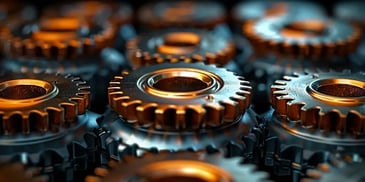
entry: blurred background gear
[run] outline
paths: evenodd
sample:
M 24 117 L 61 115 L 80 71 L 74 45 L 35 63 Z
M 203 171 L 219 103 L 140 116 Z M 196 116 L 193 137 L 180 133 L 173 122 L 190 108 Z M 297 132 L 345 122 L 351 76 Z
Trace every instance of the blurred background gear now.
M 164 152 L 157 154 L 146 154 L 140 158 L 128 158 L 116 166 L 109 172 L 102 170 L 96 170 L 97 175 L 101 176 L 100 178 L 93 176 L 88 176 L 85 182 L 110 181 L 197 181 L 266 181 L 269 175 L 266 172 L 256 171 L 254 165 L 240 164 L 241 160 L 239 157 L 235 158 L 224 158 L 224 156 L 220 154 L 207 154 L 200 152 L 195 153 L 191 152 L 185 152 L 181 151 L 176 153 Z
M 181 61 L 184 62 L 204 62 L 210 64 L 224 65 L 231 60 L 235 55 L 235 44 L 231 40 L 219 37 L 207 31 L 192 29 L 173 29 L 171 30 L 163 30 L 152 33 L 130 40 L 127 45 L 128 56 L 134 66 L 137 67 L 166 62 L 170 62 L 172 63 Z

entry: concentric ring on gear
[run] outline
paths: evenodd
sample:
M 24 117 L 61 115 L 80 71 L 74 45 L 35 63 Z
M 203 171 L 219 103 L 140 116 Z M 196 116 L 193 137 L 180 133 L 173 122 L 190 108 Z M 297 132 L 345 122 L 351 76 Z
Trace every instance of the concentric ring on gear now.
M 337 20 L 328 20 L 324 19 L 320 20 L 304 19 L 281 19 L 270 18 L 247 23 L 243 27 L 243 31 L 248 37 L 253 46 L 261 51 L 269 53 L 275 53 L 282 56 L 291 56 L 311 58 L 326 58 L 334 56 L 332 55 L 345 56 L 355 51 L 361 38 L 361 30 L 357 27 L 345 22 Z
M 129 181 L 146 181 L 150 182 L 163 181 L 222 181 L 226 182 L 237 181 L 261 181 L 267 179 L 268 173 L 255 171 L 255 166 L 247 164 L 243 165 L 240 165 L 241 158 L 224 158 L 224 156 L 220 154 L 214 154 L 210 155 L 199 152 L 197 153 L 183 152 L 172 153 L 164 152 L 157 154 L 146 154 L 142 158 L 128 159 L 126 163 L 119 164 L 112 169 L 108 175 L 99 174 L 99 176 L 104 176 L 103 180 L 107 181 L 112 180 L 118 181 L 122 180 Z M 85 180 L 87 181 L 99 178 L 90 176 Z
M 224 65 L 234 57 L 235 53 L 235 45 L 233 41 L 218 37 L 212 33 L 204 30 L 180 29 L 176 29 L 174 30 L 163 30 L 141 36 L 128 41 L 127 46 L 128 56 L 135 66 L 139 66 L 156 64 L 164 62 L 204 62 L 210 64 Z
M 49 17 L 41 19 L 39 22 L 24 22 L 13 26 L 10 34 L 3 43 L 5 54 L 14 57 L 39 58 L 46 58 L 59 60 L 62 59 L 73 59 L 97 54 L 102 49 L 110 45 L 115 33 L 114 28 L 108 23 L 110 22 L 96 23 L 86 22 L 78 18 L 66 17 Z
M 109 93 L 109 102 L 111 107 L 119 114 L 130 123 L 145 126 L 153 126 L 157 129 L 196 129 L 208 127 L 216 127 L 224 125 L 224 123 L 231 123 L 237 121 L 242 115 L 248 107 L 250 103 L 250 89 L 249 82 L 245 81 L 240 77 L 222 68 L 218 68 L 212 65 L 206 65 L 202 63 L 167 63 L 141 68 L 130 73 L 120 76 L 116 76 L 114 80 L 110 82 Z
M 365 104 L 364 96 L 365 90 L 365 77 L 364 73 L 352 73 L 348 71 L 343 72 L 324 72 L 305 74 L 295 74 L 292 76 L 285 76 L 283 80 L 277 80 L 271 88 L 271 95 L 272 105 L 276 112 L 277 118 L 272 121 L 278 125 L 273 127 L 283 136 L 286 135 L 293 135 L 292 139 L 297 138 L 304 139 L 300 142 L 309 143 L 310 146 L 317 146 L 312 143 L 320 143 L 324 146 L 335 148 L 339 146 L 346 146 L 346 151 L 355 148 L 362 151 L 365 144 L 363 136 L 365 130 L 364 126 L 365 116 L 364 104 Z M 287 139 L 291 140 L 289 136 Z

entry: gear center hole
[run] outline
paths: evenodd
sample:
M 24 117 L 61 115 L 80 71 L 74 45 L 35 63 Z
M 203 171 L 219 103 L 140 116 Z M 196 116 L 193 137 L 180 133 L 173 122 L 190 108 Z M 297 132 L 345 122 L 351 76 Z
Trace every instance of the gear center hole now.
M 200 36 L 198 34 L 191 32 L 172 32 L 174 33 L 169 33 L 164 36 L 162 44 L 158 45 L 157 48 L 158 52 L 166 54 L 175 54 L 173 55 L 180 54 L 186 54 L 191 52 L 196 49 L 199 44 L 200 44 L 201 40 Z
M 200 90 L 207 88 L 209 86 L 207 82 L 206 81 L 195 78 L 178 76 L 179 77 L 166 78 L 162 78 L 158 80 L 153 85 L 154 88 L 165 91 L 172 92 L 188 92 Z
M 0 98 L 4 99 L 17 100 L 23 100 L 37 98 L 45 96 L 51 93 L 53 88 L 55 88 L 49 83 L 45 81 L 40 80 L 26 79 L 21 79 L 17 80 L 11 80 L 0 83 Z
M 345 84 L 331 84 L 329 85 L 324 85 L 320 86 L 317 88 L 320 93 L 323 93 L 329 95 L 340 97 L 361 97 L 365 96 L 365 89 L 357 86 Z
M 281 33 L 283 36 L 295 38 L 301 38 L 316 37 L 324 35 L 327 29 L 327 25 L 325 22 L 316 20 L 307 20 L 305 21 L 299 21 L 290 23 L 286 25 L 282 28 Z

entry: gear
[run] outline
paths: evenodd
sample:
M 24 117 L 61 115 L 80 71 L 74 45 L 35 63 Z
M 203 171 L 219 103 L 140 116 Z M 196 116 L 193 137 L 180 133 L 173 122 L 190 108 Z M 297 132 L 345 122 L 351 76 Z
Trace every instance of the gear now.
M 180 1 L 174 2 L 167 1 L 163 2 L 152 3 L 146 4 L 139 9 L 137 16 L 139 22 L 146 30 L 155 29 L 161 29 L 175 27 L 190 27 L 207 29 L 211 29 L 220 24 L 226 22 L 226 14 L 225 10 L 221 4 L 215 2 L 185 1 Z
M 232 11 L 232 15 L 233 19 L 237 22 L 244 23 L 248 21 L 253 21 L 266 18 L 289 18 L 287 17 L 294 18 L 321 18 L 325 17 L 325 10 L 317 4 L 306 1 L 273 1 L 250 1 L 248 2 L 242 2 L 238 4 L 234 7 Z
M 270 18 L 272 19 L 264 19 L 254 22 L 246 23 L 243 27 L 243 31 L 259 55 L 260 54 L 275 53 L 280 56 L 288 57 L 310 58 L 316 60 L 322 58 L 330 58 L 335 56 L 345 56 L 355 51 L 361 38 L 361 30 L 357 27 L 353 26 L 348 23 L 336 20 L 332 20 L 318 19 L 314 20 L 310 19 L 296 19 L 292 18 L 280 19 Z
M 97 21 L 99 22 L 107 20 L 113 24 L 119 26 L 126 23 L 130 23 L 132 20 L 133 11 L 131 6 L 125 3 L 119 2 L 119 3 L 96 1 L 88 1 L 84 2 L 79 2 L 55 5 L 47 7 L 42 14 L 46 17 L 63 17 L 84 18 L 91 22 Z
M 96 23 L 93 24 L 84 22 L 77 18 L 58 18 L 44 18 L 38 23 L 21 23 L 13 26 L 10 35 L 4 38 L 5 41 L 2 42 L 5 52 L 8 56 L 13 57 L 44 58 L 60 60 L 65 59 L 73 59 L 81 57 L 85 57 L 97 54 L 101 49 L 111 45 L 115 32 L 114 28 L 107 22 L 103 22 L 102 24 Z
M 124 74 L 121 76 L 116 76 L 114 80 L 110 82 L 109 93 L 109 103 L 112 108 L 130 123 L 135 123 L 138 125 L 151 125 L 157 129 L 167 129 L 171 130 L 190 129 L 196 130 L 202 128 L 220 126 L 225 123 L 229 124 L 241 117 L 250 104 L 250 92 L 251 88 L 248 82 L 228 71 L 222 68 L 218 68 L 200 63 L 195 63 L 191 64 L 185 63 L 167 63 L 141 68 L 129 74 Z
M 334 7 L 334 10 L 333 10 L 336 17 L 341 19 L 348 20 L 359 25 L 363 27 L 365 27 L 365 15 L 362 8 L 363 7 L 365 6 L 365 3 L 361 1 L 345 1 L 337 3 Z
M 363 170 L 365 166 L 365 162 L 355 163 L 345 163 L 341 161 L 337 161 L 336 163 L 332 164 L 319 164 L 317 168 L 316 169 L 308 170 L 307 173 L 307 178 L 302 180 L 304 181 L 302 182 L 313 182 L 317 181 L 324 182 L 342 182 L 340 181 L 357 182 L 363 181 L 365 180 L 365 176 L 363 172 Z
M 14 73 L 10 75 L 3 75 L 0 79 L 0 112 L 2 124 L 1 133 L 4 135 L 10 135 L 19 132 L 24 134 L 28 134 L 35 131 L 43 133 L 49 131 L 57 130 L 61 127 L 76 123 L 77 123 L 77 116 L 85 113 L 88 106 L 88 100 L 89 96 L 88 87 L 85 82 L 76 77 L 47 74 L 20 74 Z
M 39 174 L 39 170 L 37 168 L 33 168 L 33 167 L 28 168 L 24 166 L 20 163 L 3 163 L 5 164 L 0 164 L 0 182 L 12 181 L 15 182 L 27 182 L 25 181 L 34 182 L 47 182 L 48 180 L 46 176 L 37 176 L 35 175 Z
M 217 37 L 212 33 L 203 30 L 181 29 L 177 29 L 173 30 L 164 30 L 153 33 L 130 40 L 127 44 L 128 55 L 133 64 L 140 66 L 165 62 L 176 62 L 180 61 L 189 62 L 205 62 L 209 64 L 213 64 L 224 65 L 234 57 L 235 53 L 235 46 L 233 41 Z
M 201 152 L 196 153 L 188 152 L 179 152 L 175 153 L 164 152 L 157 154 L 147 154 L 141 158 L 128 158 L 125 163 L 120 164 L 108 174 L 103 174 L 104 170 L 96 170 L 98 175 L 105 176 L 102 178 L 94 177 L 90 176 L 86 178 L 86 182 L 109 181 L 187 181 L 194 181 L 192 180 L 201 181 L 263 181 L 268 178 L 268 174 L 264 172 L 259 172 L 255 170 L 255 166 L 247 164 L 239 165 L 242 159 L 238 157 L 236 158 L 225 158 L 220 154 L 209 155 Z
M 288 140 L 295 143 L 299 143 L 297 139 L 301 140 L 301 143 L 309 147 L 315 147 L 328 149 L 331 148 L 345 147 L 346 151 L 359 151 L 364 150 L 365 142 L 363 138 L 364 130 L 363 122 L 365 121 L 365 109 L 364 111 L 365 94 L 364 87 L 365 73 L 350 73 L 348 70 L 343 72 L 324 72 L 309 74 L 296 74 L 292 76 L 285 76 L 283 80 L 277 80 L 271 88 L 271 95 L 272 105 L 276 112 L 277 117 L 272 123 L 275 130 Z M 323 145 L 315 145 L 315 143 L 320 143 Z

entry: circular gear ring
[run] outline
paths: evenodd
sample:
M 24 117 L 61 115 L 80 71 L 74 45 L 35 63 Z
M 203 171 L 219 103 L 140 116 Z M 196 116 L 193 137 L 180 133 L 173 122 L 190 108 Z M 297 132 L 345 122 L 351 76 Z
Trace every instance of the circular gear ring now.
M 85 114 L 89 101 L 89 86 L 86 85 L 86 82 L 82 81 L 77 77 L 41 73 L 37 74 L 31 73 L 13 73 L 8 75 L 3 75 L 0 79 L 0 119 L 2 123 L 0 133 L 3 135 L 11 135 L 19 132 L 25 134 L 29 134 L 33 132 L 45 133 L 46 131 L 57 132 L 61 128 L 66 126 L 67 127 L 78 122 L 77 116 L 80 115 Z
M 265 54 L 273 52 L 281 56 L 289 56 L 309 58 L 319 59 L 320 58 L 329 58 L 334 55 L 343 56 L 347 55 L 355 51 L 361 38 L 361 29 L 348 23 L 336 20 L 329 20 L 293 19 L 288 18 L 284 19 L 278 19 L 273 18 L 269 19 L 264 19 L 257 21 L 252 21 L 243 25 L 243 31 L 257 51 L 258 49 L 258 54 Z
M 147 35 L 135 38 L 127 42 L 127 49 L 129 58 L 136 66 L 141 66 L 166 62 L 177 62 L 181 61 L 186 62 L 203 62 L 210 64 L 224 65 L 234 57 L 235 53 L 235 45 L 233 41 L 218 37 L 212 33 L 203 30 L 181 29 L 177 29 L 175 30 L 164 30 L 148 34 Z
M 89 176 L 86 179 L 87 182 L 96 181 L 171 181 L 262 181 L 268 178 L 268 173 L 255 171 L 255 166 L 247 164 L 243 165 L 240 165 L 241 159 L 240 157 L 234 158 L 225 158 L 220 153 L 211 155 L 200 152 L 195 153 L 189 152 L 178 152 L 176 153 L 164 152 L 157 154 L 146 154 L 141 158 L 126 158 L 125 163 L 117 164 L 111 172 L 107 175 L 105 170 L 95 170 L 96 174 L 103 177 Z
M 206 65 L 202 63 L 185 63 L 182 62 L 173 64 L 171 63 L 160 64 L 148 67 L 144 67 L 134 71 L 130 74 L 126 73 L 121 76 L 117 76 L 111 81 L 108 89 L 110 106 L 119 114 L 130 123 L 134 123 L 140 126 L 152 126 L 157 129 L 177 130 L 186 129 L 192 129 L 194 130 L 209 127 L 216 127 L 231 123 L 238 120 L 249 106 L 250 102 L 250 94 L 251 88 L 248 82 L 223 68 L 218 68 L 212 65 Z
M 211 29 L 218 25 L 218 24 L 226 22 L 226 13 L 222 5 L 215 2 L 185 1 L 176 1 L 172 2 L 166 1 L 164 2 L 150 3 L 143 6 L 139 9 L 137 17 L 139 22 L 147 29 L 159 29 L 175 27 L 191 27 L 207 29 Z
M 115 32 L 114 28 L 107 21 L 101 24 L 97 23 L 86 23 L 77 18 L 65 17 L 58 17 L 54 18 L 47 18 L 41 19 L 39 23 L 24 23 L 16 25 L 12 28 L 12 33 L 3 40 L 5 54 L 6 54 L 12 57 L 48 58 L 61 60 L 70 58 L 73 59 L 93 55 L 105 47 L 111 45 Z M 24 33 L 23 29 L 30 29 L 30 33 Z

